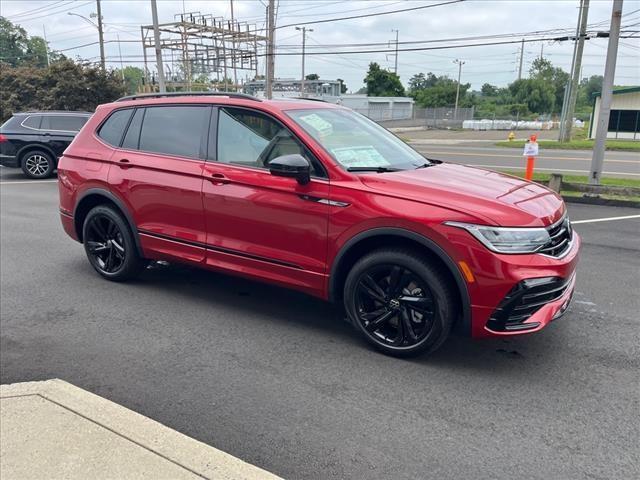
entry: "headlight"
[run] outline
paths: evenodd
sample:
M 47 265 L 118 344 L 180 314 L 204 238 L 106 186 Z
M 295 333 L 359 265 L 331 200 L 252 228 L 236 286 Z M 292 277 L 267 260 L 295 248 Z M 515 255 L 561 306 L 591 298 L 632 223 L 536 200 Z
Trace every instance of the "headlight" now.
M 494 252 L 510 254 L 519 254 L 534 253 L 547 243 L 551 239 L 545 228 L 527 228 L 505 227 L 496 227 L 456 222 L 444 222 L 447 225 L 465 229 L 475 237 L 488 248 Z

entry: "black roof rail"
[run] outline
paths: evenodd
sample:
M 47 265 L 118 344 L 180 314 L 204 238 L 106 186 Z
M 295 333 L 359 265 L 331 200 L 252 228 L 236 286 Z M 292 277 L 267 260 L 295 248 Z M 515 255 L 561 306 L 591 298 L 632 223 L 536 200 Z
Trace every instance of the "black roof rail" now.
M 299 100 L 305 100 L 317 102 L 330 103 L 326 101 L 326 100 L 318 98 L 299 97 L 293 97 L 294 99 Z
M 119 98 L 117 102 L 142 99 L 188 96 L 222 96 L 232 98 L 237 98 L 251 100 L 261 102 L 262 100 L 250 95 L 241 93 L 231 92 L 170 92 L 166 93 L 148 93 L 132 95 Z

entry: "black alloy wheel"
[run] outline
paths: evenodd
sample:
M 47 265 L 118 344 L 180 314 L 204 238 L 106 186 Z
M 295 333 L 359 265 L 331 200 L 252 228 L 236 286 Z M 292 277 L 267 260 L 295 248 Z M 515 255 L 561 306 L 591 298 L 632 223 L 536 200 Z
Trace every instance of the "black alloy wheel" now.
M 378 265 L 369 269 L 360 276 L 357 287 L 357 310 L 358 320 L 367 333 L 383 344 L 395 347 L 413 346 L 425 338 L 431 331 L 435 314 L 435 300 L 426 283 L 411 270 L 397 265 Z
M 455 298 L 447 276 L 440 270 L 412 251 L 380 250 L 363 257 L 354 265 L 345 282 L 344 299 L 346 310 L 351 320 L 369 342 L 386 353 L 398 356 L 404 356 L 437 349 L 449 335 L 455 314 Z
M 86 245 L 89 252 L 93 258 L 93 263 L 103 272 L 109 274 L 117 273 L 124 265 L 126 256 L 126 252 L 123 235 L 113 219 L 106 215 L 93 215 L 87 225 L 87 236 L 85 240 Z
M 83 226 L 83 241 L 86 253 L 90 263 L 97 272 L 107 279 L 115 281 L 123 281 L 136 276 L 144 267 L 145 261 L 139 257 L 132 232 L 123 216 L 113 207 L 106 205 L 99 205 L 91 210 L 86 216 Z

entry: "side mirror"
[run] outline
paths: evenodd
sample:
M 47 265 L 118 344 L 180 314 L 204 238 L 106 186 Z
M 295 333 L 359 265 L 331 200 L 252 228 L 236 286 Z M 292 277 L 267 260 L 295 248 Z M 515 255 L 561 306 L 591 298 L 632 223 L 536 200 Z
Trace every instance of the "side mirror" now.
M 269 170 L 272 175 L 284 177 L 295 178 L 301 186 L 310 182 L 310 165 L 309 161 L 299 154 L 290 154 L 277 157 L 269 162 Z

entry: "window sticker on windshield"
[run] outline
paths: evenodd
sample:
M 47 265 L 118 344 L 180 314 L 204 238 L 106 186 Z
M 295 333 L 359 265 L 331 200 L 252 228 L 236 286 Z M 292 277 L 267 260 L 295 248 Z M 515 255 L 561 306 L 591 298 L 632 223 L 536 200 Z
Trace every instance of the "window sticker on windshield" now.
M 315 114 L 304 115 L 299 118 L 308 125 L 315 129 L 321 137 L 327 136 L 333 133 L 333 129 L 332 124 L 322 118 L 318 115 L 314 113 Z
M 332 149 L 331 151 L 337 160 L 345 167 L 383 167 L 391 165 L 373 146 L 355 146 L 353 147 L 349 147 Z

